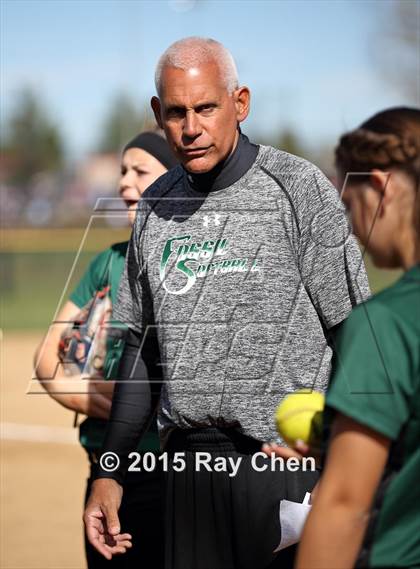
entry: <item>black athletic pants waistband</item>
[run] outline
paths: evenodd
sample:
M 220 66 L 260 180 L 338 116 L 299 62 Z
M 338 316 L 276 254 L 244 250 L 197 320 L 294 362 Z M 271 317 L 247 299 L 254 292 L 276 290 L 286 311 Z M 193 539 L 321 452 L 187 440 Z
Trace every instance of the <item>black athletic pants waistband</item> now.
M 208 427 L 210 428 L 188 429 L 175 429 L 170 435 L 166 450 L 169 452 L 184 451 L 189 451 L 194 452 L 198 451 L 217 452 L 237 452 L 243 454 L 252 454 L 261 450 L 262 442 L 241 433 L 237 430 L 233 428 L 226 428 Z

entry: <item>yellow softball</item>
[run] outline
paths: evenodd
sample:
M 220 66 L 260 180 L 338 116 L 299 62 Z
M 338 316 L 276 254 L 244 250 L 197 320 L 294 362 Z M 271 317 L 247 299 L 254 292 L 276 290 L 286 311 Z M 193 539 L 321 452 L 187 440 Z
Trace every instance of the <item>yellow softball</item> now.
M 275 414 L 275 418 L 277 429 L 280 435 L 289 446 L 294 446 L 297 440 L 301 440 L 308 444 L 313 445 L 320 442 L 322 428 L 322 414 L 325 402 L 325 398 L 323 394 L 315 391 L 299 390 L 297 392 L 287 395 L 278 407 Z

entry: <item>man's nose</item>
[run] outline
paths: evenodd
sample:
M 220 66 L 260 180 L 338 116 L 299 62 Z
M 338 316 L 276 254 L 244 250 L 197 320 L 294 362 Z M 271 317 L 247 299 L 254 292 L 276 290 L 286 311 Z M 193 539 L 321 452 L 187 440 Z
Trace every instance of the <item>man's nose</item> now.
M 196 111 L 188 111 L 185 117 L 183 133 L 185 137 L 192 138 L 197 138 L 201 133 L 201 127 L 200 123 L 199 118 L 195 112 Z

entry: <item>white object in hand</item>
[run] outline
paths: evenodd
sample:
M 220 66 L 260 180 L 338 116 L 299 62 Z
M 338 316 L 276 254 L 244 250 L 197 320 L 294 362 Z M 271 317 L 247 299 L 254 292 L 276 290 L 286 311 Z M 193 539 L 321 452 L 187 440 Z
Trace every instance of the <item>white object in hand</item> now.
M 310 501 L 311 494 L 307 492 L 302 503 L 293 502 L 288 500 L 280 500 L 279 515 L 281 531 L 281 539 L 279 545 L 272 553 L 276 553 L 285 548 L 298 542 L 300 539 L 307 516 L 311 508 Z

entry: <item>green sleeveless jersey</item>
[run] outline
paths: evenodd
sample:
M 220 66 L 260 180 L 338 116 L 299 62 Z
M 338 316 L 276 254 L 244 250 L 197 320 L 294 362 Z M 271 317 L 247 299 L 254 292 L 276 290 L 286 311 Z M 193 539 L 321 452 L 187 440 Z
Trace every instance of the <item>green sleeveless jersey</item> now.
M 389 462 L 393 467 L 394 473 L 380 504 L 376 504 L 378 511 L 370 543 L 365 545 L 369 567 L 420 567 L 420 518 L 419 514 L 420 494 L 420 274 L 420 264 L 412 268 L 395 284 L 354 309 L 344 324 L 338 336 L 331 384 L 326 400 L 328 408 L 338 411 L 392 440 Z
M 98 291 L 110 285 L 110 294 L 112 305 L 115 306 L 120 279 L 124 268 L 128 242 L 114 244 L 96 256 L 90 264 L 75 289 L 70 296 L 70 300 L 82 309 L 93 297 Z M 107 424 L 105 420 L 89 417 L 80 424 L 80 442 L 85 449 L 101 449 L 104 438 Z M 159 439 L 155 420 L 148 433 L 144 435 L 138 450 L 145 451 L 159 451 Z M 111 357 L 105 360 L 105 379 L 114 379 L 112 374 L 118 366 L 111 366 L 107 365 L 111 360 L 114 364 L 121 356 L 123 349 L 123 342 L 108 346 Z

